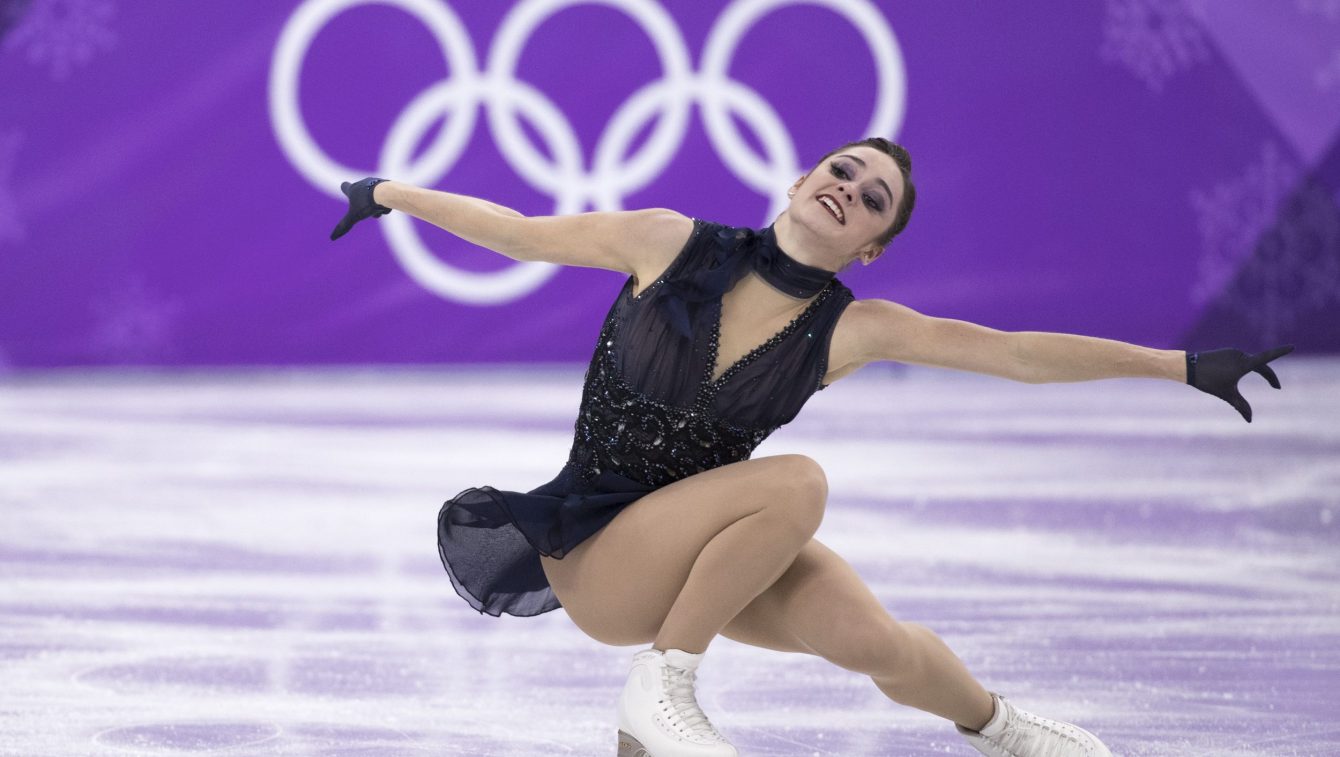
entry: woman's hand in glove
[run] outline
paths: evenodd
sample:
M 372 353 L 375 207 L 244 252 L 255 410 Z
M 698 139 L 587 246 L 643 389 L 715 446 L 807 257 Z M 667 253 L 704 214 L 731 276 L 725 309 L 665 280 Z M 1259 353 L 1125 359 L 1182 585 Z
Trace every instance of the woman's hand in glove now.
M 1250 405 L 1237 389 L 1238 381 L 1249 372 L 1260 373 L 1276 390 L 1281 388 L 1278 378 L 1267 363 L 1294 350 L 1294 345 L 1284 345 L 1268 351 L 1250 355 L 1236 349 L 1222 349 L 1200 352 L 1188 352 L 1186 356 L 1187 374 L 1187 383 L 1202 391 L 1221 398 L 1238 410 L 1247 422 L 1251 422 L 1252 411 Z
M 373 186 L 388 180 L 374 177 L 369 177 L 353 183 L 346 182 L 341 184 L 341 190 L 349 199 L 349 209 L 331 233 L 330 239 L 335 240 L 347 233 L 352 226 L 359 221 L 369 217 L 378 217 L 390 213 L 392 209 L 376 203 L 373 199 Z

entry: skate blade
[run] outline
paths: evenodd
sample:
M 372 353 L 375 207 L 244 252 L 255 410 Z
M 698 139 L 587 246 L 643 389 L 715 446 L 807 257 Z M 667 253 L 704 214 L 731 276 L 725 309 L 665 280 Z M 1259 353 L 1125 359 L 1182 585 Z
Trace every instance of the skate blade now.
M 636 739 L 622 730 L 618 732 L 618 757 L 653 757 L 647 749 Z

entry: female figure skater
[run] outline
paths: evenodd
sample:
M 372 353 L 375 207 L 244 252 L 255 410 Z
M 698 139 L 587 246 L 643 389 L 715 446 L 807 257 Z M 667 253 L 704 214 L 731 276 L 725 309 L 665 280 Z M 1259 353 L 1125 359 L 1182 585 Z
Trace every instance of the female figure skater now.
M 893 701 L 945 717 L 982 754 L 1005 756 L 1110 755 L 1098 738 L 1081 728 L 1028 713 L 980 684 L 939 637 L 924 625 L 894 619 L 844 559 L 813 538 L 823 515 L 827 491 L 825 473 L 813 459 L 796 454 L 749 459 L 753 448 L 792 418 L 812 394 L 872 361 L 891 360 L 982 372 L 1031 383 L 1141 376 L 1182 381 L 1227 400 L 1250 421 L 1250 410 L 1235 385 L 1252 370 L 1280 388 L 1268 363 L 1293 347 L 1250 356 L 1233 349 L 1187 354 L 1068 334 L 998 331 L 962 321 L 929 317 L 885 299 L 856 300 L 835 275 L 857 259 L 869 266 L 907 223 L 915 202 L 909 154 L 884 138 L 871 138 L 834 149 L 789 189 L 789 208 L 764 230 L 728 227 L 661 209 L 531 218 L 484 200 L 373 178 L 342 186 L 351 206 L 330 237 L 343 236 L 358 220 L 400 210 L 513 259 L 610 269 L 630 276 L 607 314 L 587 372 L 569 460 L 555 479 L 527 493 L 470 487 L 445 503 L 439 514 L 439 554 L 457 592 L 481 613 L 532 616 L 562 606 L 583 632 L 608 645 L 653 644 L 637 653 L 618 705 L 620 757 L 727 757 L 739 754 L 699 708 L 694 691 L 695 671 L 716 634 L 764 648 L 815 655 L 867 676 Z

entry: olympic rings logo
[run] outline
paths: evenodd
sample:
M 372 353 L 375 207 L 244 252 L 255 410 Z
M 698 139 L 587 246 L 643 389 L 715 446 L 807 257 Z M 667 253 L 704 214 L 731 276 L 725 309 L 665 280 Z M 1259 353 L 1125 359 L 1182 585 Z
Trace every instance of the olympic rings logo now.
M 699 105 L 714 152 L 744 185 L 770 199 L 770 217 L 780 213 L 788 202 L 783 191 L 802 172 L 792 138 L 774 109 L 757 92 L 726 75 L 741 38 L 764 16 L 787 5 L 813 5 L 832 10 L 855 26 L 863 36 L 876 63 L 878 88 L 873 115 L 860 135 L 895 135 L 905 113 L 906 79 L 900 49 L 888 22 L 869 0 L 735 0 L 714 22 L 696 72 L 675 20 L 654 0 L 522 0 L 508 13 L 492 41 L 485 70 L 478 70 L 473 43 L 459 17 L 444 0 L 305 0 L 285 24 L 274 53 L 269 78 L 269 111 L 279 143 L 293 165 L 316 189 L 343 201 L 339 182 L 366 175 L 388 176 L 423 186 L 435 186 L 451 169 L 472 136 L 480 104 L 487 110 L 489 132 L 509 165 L 532 187 L 555 198 L 554 214 L 578 213 L 587 208 L 621 210 L 623 198 L 655 180 L 678 151 L 689 125 L 690 105 Z M 317 145 L 305 123 L 299 105 L 299 73 L 314 38 L 331 19 L 352 7 L 374 3 L 392 5 L 420 19 L 435 37 L 452 76 L 425 89 L 404 108 L 390 130 L 375 168 L 345 166 L 331 158 Z M 610 6 L 631 17 L 652 40 L 662 68 L 662 77 L 641 87 L 619 107 L 600 136 L 589 173 L 573 126 L 548 97 L 514 75 L 523 47 L 540 23 L 565 8 L 585 4 Z M 378 222 L 402 267 L 421 285 L 447 299 L 476 304 L 502 303 L 524 296 L 547 281 L 559 267 L 547 263 L 526 261 L 489 273 L 464 271 L 445 264 L 425 247 L 408 216 L 400 212 Z M 767 153 L 761 163 L 736 129 L 731 113 L 748 123 Z M 522 113 L 545 142 L 552 159 L 536 149 L 521 128 L 517 112 Z M 658 115 L 660 120 L 638 152 L 621 159 L 643 126 Z M 437 120 L 446 119 L 437 137 L 415 161 L 413 150 Z

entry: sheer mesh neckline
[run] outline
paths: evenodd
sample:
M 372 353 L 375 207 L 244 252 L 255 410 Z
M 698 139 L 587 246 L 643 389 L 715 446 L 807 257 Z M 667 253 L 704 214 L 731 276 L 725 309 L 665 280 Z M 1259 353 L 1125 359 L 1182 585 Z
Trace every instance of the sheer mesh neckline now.
M 791 335 L 804 320 L 814 312 L 833 290 L 831 280 L 809 304 L 782 329 L 765 341 L 744 354 L 717 377 L 713 378 L 719 362 L 720 337 L 724 296 L 715 300 L 713 324 L 704 379 L 704 390 L 710 391 L 725 383 L 730 377 Z
M 745 246 L 743 236 L 747 230 L 695 219 L 695 229 L 677 257 L 636 296 L 631 276 L 611 309 L 615 339 L 605 339 L 616 367 L 632 388 L 661 401 L 758 426 L 793 417 L 806 398 L 821 387 L 823 374 L 814 374 L 826 361 L 833 320 L 851 298 L 851 291 L 835 276 L 814 294 L 797 302 L 798 312 L 762 319 L 748 307 L 736 312 L 733 298 L 729 352 L 722 343 L 725 296 L 755 272 L 737 264 L 736 248 Z M 762 289 L 777 289 L 761 276 L 759 281 L 744 282 Z M 735 332 L 737 318 L 744 331 Z M 781 327 L 765 340 L 754 342 Z M 751 297 L 753 291 L 735 293 Z

